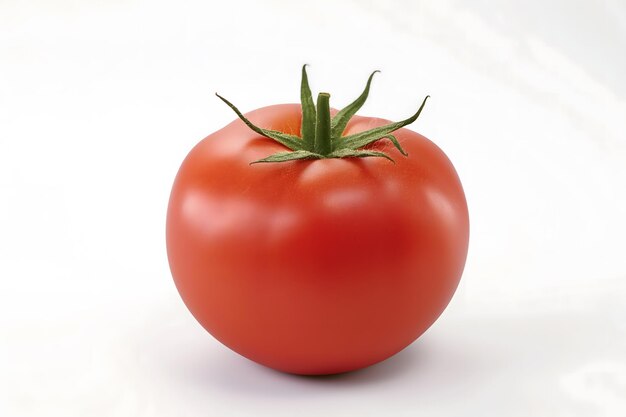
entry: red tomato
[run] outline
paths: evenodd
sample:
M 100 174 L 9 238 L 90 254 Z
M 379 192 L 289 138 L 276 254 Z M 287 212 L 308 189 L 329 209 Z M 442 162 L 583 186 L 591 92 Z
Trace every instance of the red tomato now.
M 419 337 L 441 314 L 455 292 L 463 270 L 468 247 L 469 227 L 467 206 L 460 180 L 447 156 L 426 137 L 406 129 L 396 130 L 396 138 L 409 155 L 405 157 L 390 142 L 379 141 L 366 146 L 369 150 L 386 152 L 396 163 L 383 158 L 322 158 L 260 164 L 249 164 L 275 152 L 285 151 L 285 147 L 249 129 L 241 120 L 237 120 L 206 138 L 193 148 L 181 166 L 173 185 L 167 216 L 167 249 L 170 266 L 178 291 L 192 314 L 215 338 L 239 354 L 274 369 L 297 374 L 332 374 L 366 367 L 394 355 Z M 302 113 L 300 104 L 265 106 L 246 115 L 258 126 L 295 135 L 300 134 Z M 354 116 L 347 125 L 344 136 L 388 124 L 387 120 Z

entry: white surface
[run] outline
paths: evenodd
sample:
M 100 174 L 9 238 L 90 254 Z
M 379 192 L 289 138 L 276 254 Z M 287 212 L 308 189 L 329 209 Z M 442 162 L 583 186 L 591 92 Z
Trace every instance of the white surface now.
M 0 416 L 413 416 L 626 416 L 626 169 L 626 54 L 626 6 L 620 1 L 485 2 L 439 1 L 287 2 L 155 2 L 126 0 L 90 2 L 4 0 L 0 5 Z M 312 64 L 309 73 L 314 91 L 328 90 L 339 108 L 359 93 L 370 70 L 383 69 L 361 114 L 399 119 L 411 114 L 426 93 L 433 97 L 414 128 L 437 142 L 455 163 L 467 191 L 473 230 L 469 258 L 460 289 L 442 318 L 415 344 L 389 361 L 359 372 L 327 378 L 299 378 L 270 371 L 233 354 L 205 333 L 184 308 L 170 278 L 164 247 L 164 219 L 170 184 L 183 157 L 198 140 L 234 119 L 232 112 L 211 94 L 220 91 L 245 111 L 268 104 L 298 101 L 299 70 L 304 61 Z

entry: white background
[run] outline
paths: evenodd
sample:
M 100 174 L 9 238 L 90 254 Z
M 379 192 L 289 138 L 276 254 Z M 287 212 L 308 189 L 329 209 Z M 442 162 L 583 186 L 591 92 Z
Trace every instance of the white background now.
M 626 416 L 626 52 L 626 4 L 621 0 L 589 1 L 366 1 L 166 2 L 130 0 L 50 1 L 0 0 L 0 416 L 432 416 Z M 308 63 L 313 91 L 330 90 L 334 106 L 342 107 L 359 94 L 370 71 L 381 68 L 369 100 L 360 113 L 398 120 L 412 113 L 427 93 L 433 97 L 413 128 L 434 140 L 452 159 L 466 188 L 472 231 L 467 267 L 457 294 L 439 321 L 411 347 L 384 363 L 359 372 L 324 378 L 293 377 L 259 367 L 224 348 L 194 321 L 177 294 L 168 270 L 164 242 L 164 221 L 170 187 L 181 160 L 197 141 L 233 120 L 233 113 L 212 94 L 218 90 L 245 111 L 270 104 L 298 101 L 301 64 Z

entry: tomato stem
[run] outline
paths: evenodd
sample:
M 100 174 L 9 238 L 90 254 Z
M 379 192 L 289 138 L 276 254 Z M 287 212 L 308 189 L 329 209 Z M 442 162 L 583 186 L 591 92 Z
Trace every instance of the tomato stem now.
M 317 100 L 315 135 L 314 150 L 315 153 L 326 156 L 331 152 L 331 122 L 329 102 L 330 94 L 326 93 L 319 93 Z

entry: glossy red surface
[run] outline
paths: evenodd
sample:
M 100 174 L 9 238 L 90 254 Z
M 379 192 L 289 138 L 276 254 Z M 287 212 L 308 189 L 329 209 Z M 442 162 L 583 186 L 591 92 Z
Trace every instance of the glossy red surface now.
M 252 165 L 248 164 L 285 148 L 256 134 L 238 120 L 201 141 L 184 160 L 173 185 L 167 216 L 167 248 L 171 270 L 180 295 L 196 319 L 218 340 L 247 358 L 282 371 L 301 374 L 330 374 L 362 368 L 388 358 L 414 341 L 437 319 L 451 299 L 462 275 L 468 247 L 469 227 L 467 206 L 460 180 L 446 155 L 428 139 L 405 128 L 394 133 L 410 156 L 404 157 L 384 139 L 370 147 L 387 152 L 397 163 L 380 158 L 350 159 L 328 159 Z M 248 114 L 250 121 L 265 128 L 300 134 L 300 106 L 288 104 L 262 108 Z M 384 120 L 354 116 L 345 135 L 388 123 Z

